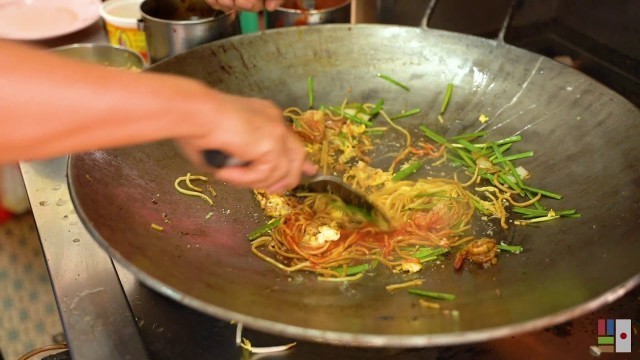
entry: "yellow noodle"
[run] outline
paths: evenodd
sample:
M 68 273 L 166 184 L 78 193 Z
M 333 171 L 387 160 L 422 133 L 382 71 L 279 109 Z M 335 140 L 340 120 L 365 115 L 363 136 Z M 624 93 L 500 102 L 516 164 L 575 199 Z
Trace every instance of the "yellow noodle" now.
M 415 279 L 417 280 L 413 280 L 402 283 L 389 285 L 384 288 L 390 292 L 395 290 L 414 286 L 421 286 L 424 281 L 424 279 Z
M 210 197 L 206 195 L 199 192 L 184 189 L 180 187 L 179 183 L 182 181 L 188 181 L 188 179 L 197 179 L 206 181 L 209 178 L 202 176 L 191 176 L 189 173 L 187 176 L 179 177 L 175 180 L 174 185 L 175 189 L 181 193 L 188 195 L 199 197 L 203 199 L 208 202 L 210 206 L 213 206 L 213 202 Z

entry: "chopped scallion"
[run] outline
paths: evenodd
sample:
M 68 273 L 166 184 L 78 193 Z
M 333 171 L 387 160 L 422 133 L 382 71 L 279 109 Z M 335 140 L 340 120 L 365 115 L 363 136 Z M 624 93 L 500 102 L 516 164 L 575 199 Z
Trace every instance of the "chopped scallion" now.
M 459 138 L 458 143 L 462 145 L 468 150 L 472 152 L 480 152 L 480 149 L 473 144 L 468 141 L 464 139 L 460 139 Z
M 313 77 L 309 77 L 308 80 L 308 92 L 309 104 L 309 108 L 313 108 L 314 102 L 314 79 Z
M 528 190 L 535 193 L 538 193 L 544 196 L 559 200 L 562 199 L 562 196 L 545 190 L 535 188 L 528 186 L 524 185 L 526 186 L 523 186 L 523 189 Z
M 384 99 L 381 98 L 369 112 L 369 115 L 372 117 L 378 114 L 382 108 L 384 104 Z
M 520 135 L 516 135 L 511 137 L 510 137 L 499 140 L 495 142 L 498 145 L 503 145 L 509 143 L 517 142 L 521 140 L 522 139 Z
M 433 131 L 427 127 L 421 124 L 420 128 L 426 136 L 439 143 L 443 145 L 447 145 L 449 144 L 445 138 L 438 134 Z
M 509 245 L 502 243 L 500 243 L 497 247 L 498 249 L 511 252 L 512 253 L 518 254 L 522 252 L 523 251 L 523 247 L 518 245 Z
M 520 153 L 503 157 L 499 159 L 495 159 L 493 163 L 497 163 L 507 161 L 511 161 L 525 158 L 530 157 L 534 155 L 534 151 L 528 151 L 526 152 Z
M 476 138 L 485 136 L 486 135 L 486 131 L 481 131 L 477 132 L 467 133 L 451 137 L 450 139 L 455 141 L 456 140 L 462 139 L 469 140 Z
M 346 268 L 346 272 L 343 267 L 336 267 L 331 270 L 333 270 L 339 273 L 340 275 L 345 276 L 350 276 L 358 274 L 363 272 L 369 269 L 370 265 L 367 263 L 363 263 L 363 264 L 351 266 Z
M 341 110 L 334 107 L 329 107 L 330 110 L 337 113 L 351 121 L 369 126 L 373 124 L 372 123 L 368 121 L 364 120 L 359 117 L 355 115 L 350 114 L 346 112 L 341 111 Z
M 422 167 L 423 163 L 419 160 L 416 160 L 411 163 L 393 175 L 392 178 L 393 181 L 399 181 L 403 179 L 412 174 Z
M 248 237 L 249 240 L 254 240 L 267 233 L 271 230 L 278 226 L 282 223 L 283 218 L 276 218 L 278 219 L 273 219 L 269 222 L 258 228 L 249 234 Z
M 418 108 L 416 108 L 406 111 L 402 112 L 399 114 L 392 117 L 391 116 L 391 120 L 395 120 L 415 115 L 421 112 L 422 111 Z
M 449 83 L 447 86 L 444 99 L 440 110 L 440 115 L 444 114 L 447 108 L 450 101 L 453 89 L 453 84 Z
M 410 91 L 409 87 L 402 83 L 394 79 L 389 76 L 384 74 L 378 73 L 377 75 L 378 77 L 387 81 L 390 83 L 395 85 L 401 88 L 406 91 Z
M 435 299 L 446 300 L 455 300 L 455 295 L 446 293 L 435 292 L 422 290 L 418 289 L 415 289 L 411 288 L 413 289 L 408 289 L 408 292 L 412 294 Z

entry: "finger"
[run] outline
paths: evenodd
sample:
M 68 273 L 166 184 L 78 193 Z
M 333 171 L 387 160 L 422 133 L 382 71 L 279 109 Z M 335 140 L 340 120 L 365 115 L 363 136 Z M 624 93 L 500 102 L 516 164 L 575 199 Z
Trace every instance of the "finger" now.
M 302 167 L 302 172 L 306 175 L 310 176 L 315 175 L 318 171 L 318 165 L 314 164 L 314 163 L 307 159 L 304 159 L 304 161 Z
M 238 9 L 255 12 L 261 10 L 263 6 L 262 7 L 263 1 L 261 0 L 230 0 L 236 2 L 232 5 Z M 227 1 L 231 1 L 229 0 L 224 0 Z
M 289 179 L 288 188 L 292 188 L 299 184 L 302 175 L 302 171 L 304 164 L 306 160 L 306 151 L 304 147 L 296 135 L 290 134 L 289 139 L 287 146 L 287 153 L 290 158 L 290 165 L 287 172 L 288 178 Z
M 273 11 L 277 9 L 284 1 L 285 0 L 267 0 L 266 3 L 266 10 L 271 11 Z
M 291 189 L 292 188 L 287 180 L 285 180 L 277 183 L 267 188 L 267 192 L 274 194 L 278 194 L 283 193 L 287 190 Z
M 220 9 L 221 5 L 219 4 L 218 0 L 206 0 L 207 4 L 213 8 L 216 9 Z
M 213 7 L 213 8 L 221 10 L 226 11 L 233 9 L 234 9 L 234 1 L 232 0 L 206 0 L 211 2 L 208 3 Z
M 174 142 L 178 145 L 178 148 L 183 156 L 199 169 L 204 169 L 209 170 L 212 168 L 206 164 L 204 157 L 201 151 L 194 148 L 190 146 L 186 145 L 186 143 L 182 141 L 178 141 Z
M 256 189 L 266 189 L 270 187 L 274 184 L 273 181 L 267 181 L 263 176 L 256 178 L 253 177 L 256 172 L 250 170 L 246 167 L 231 167 L 217 170 L 213 175 L 219 180 L 231 184 L 235 186 Z
M 282 179 L 285 175 L 286 171 L 286 160 L 282 158 L 282 152 L 278 149 L 272 149 L 268 152 L 266 152 L 247 165 L 238 167 L 226 167 L 218 170 L 215 177 L 223 178 L 229 181 L 234 181 L 235 183 L 252 184 L 257 187 L 267 187 Z M 231 179 L 237 176 L 237 180 Z
M 226 6 L 220 3 L 224 1 L 225 0 L 205 0 L 209 6 L 210 6 L 214 9 L 219 10 L 225 13 L 236 9 L 232 6 Z

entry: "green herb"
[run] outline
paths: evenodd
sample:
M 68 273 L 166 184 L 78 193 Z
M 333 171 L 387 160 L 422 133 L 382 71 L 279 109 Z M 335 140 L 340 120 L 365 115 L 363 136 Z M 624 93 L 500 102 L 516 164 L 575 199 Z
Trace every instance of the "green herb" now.
M 370 112 L 369 110 L 369 115 L 372 117 L 378 114 L 382 108 L 384 104 L 384 99 L 381 98 L 371 110 Z
M 544 222 L 556 219 L 560 217 L 561 216 L 556 215 L 554 216 L 548 216 L 538 217 L 530 219 L 524 220 L 515 220 L 514 223 L 518 225 L 526 225 L 534 223 Z
M 453 165 L 466 167 L 469 173 L 477 173 L 481 178 L 489 180 L 492 184 L 498 187 L 509 187 L 519 194 L 532 200 L 536 198 L 538 194 L 555 199 L 562 199 L 561 195 L 526 185 L 512 162 L 513 161 L 533 156 L 534 151 L 528 151 L 511 155 L 504 155 L 511 148 L 513 143 L 520 141 L 522 137 L 517 135 L 486 143 L 473 143 L 473 141 L 485 135 L 485 132 L 475 132 L 459 135 L 448 139 L 423 125 L 419 127 L 426 137 L 444 146 L 447 150 L 447 157 Z M 574 210 L 565 210 L 557 212 L 550 212 L 537 200 L 531 205 L 525 208 L 521 207 L 513 207 L 514 212 L 523 214 L 523 220 L 515 220 L 516 224 L 523 225 L 551 220 L 561 217 L 570 217 L 575 218 L 581 216 Z M 487 202 L 476 196 L 471 195 L 472 204 L 478 211 L 485 215 L 492 214 L 486 206 Z M 493 165 L 490 171 L 478 167 L 476 160 L 485 156 Z
M 446 139 L 440 135 L 431 130 L 427 127 L 421 124 L 420 128 L 426 136 L 439 143 L 443 145 L 450 145 Z
M 444 114 L 447 108 L 450 101 L 453 89 L 453 84 L 449 83 L 447 86 L 444 99 L 440 110 L 440 115 Z
M 363 208 L 350 204 L 346 204 L 342 203 L 345 209 L 349 212 L 354 215 L 359 215 L 368 221 L 372 221 L 375 219 L 374 218 L 373 214 L 369 211 Z
M 343 276 L 350 276 L 358 274 L 363 272 L 371 268 L 371 266 L 367 263 L 362 264 L 348 267 L 347 266 L 346 270 L 342 267 L 341 266 L 335 267 L 331 270 L 333 270 Z
M 388 129 L 389 128 L 383 127 L 372 127 L 374 128 L 369 128 L 365 129 L 365 132 L 370 135 L 380 135 L 385 133 Z
M 409 87 L 398 81 L 390 77 L 390 76 L 379 73 L 377 75 L 378 77 L 387 81 L 390 83 L 395 85 L 401 88 L 406 91 L 410 91 Z
M 455 295 L 446 293 L 435 292 L 422 290 L 418 289 L 413 289 L 413 288 L 408 290 L 408 291 L 411 295 L 412 294 L 435 299 L 446 300 L 452 301 L 450 300 L 455 300 Z
M 562 199 L 562 196 L 545 190 L 535 188 L 528 186 L 524 185 L 523 188 L 532 192 L 536 193 L 555 199 L 559 200 Z
M 475 170 L 471 172 L 475 172 L 476 163 L 472 156 L 469 154 L 456 148 L 457 149 L 454 149 L 460 157 L 469 167 L 470 168 Z
M 248 239 L 252 241 L 267 233 L 271 230 L 278 226 L 282 223 L 283 219 L 284 218 L 275 218 L 277 219 L 273 219 L 269 222 L 258 228 L 252 232 L 248 235 Z
M 418 108 L 417 108 L 402 112 L 401 113 L 390 118 L 391 120 L 395 120 L 415 115 L 421 112 L 422 111 Z
M 514 212 L 527 215 L 538 216 L 547 216 L 549 213 L 549 211 L 545 210 L 532 209 L 528 208 L 521 208 L 517 207 L 513 209 L 513 213 Z M 572 215 L 576 214 L 576 210 L 574 209 L 570 209 L 572 210 L 568 210 L 552 211 L 558 215 L 563 216 Z
M 526 152 L 520 153 L 503 157 L 503 158 L 494 160 L 496 161 L 493 162 L 496 163 L 507 161 L 511 161 L 525 158 L 530 157 L 534 155 L 534 151 L 528 151 Z
M 418 169 L 422 167 L 423 163 L 419 160 L 416 160 L 411 163 L 393 175 L 392 178 L 393 181 L 399 181 L 403 179 L 417 171 Z
M 314 79 L 313 77 L 309 77 L 308 80 L 308 94 L 309 104 L 309 108 L 313 108 L 314 104 Z
M 510 137 L 499 140 L 495 142 L 495 144 L 500 145 L 517 142 L 521 140 L 523 138 L 519 135 L 515 135 L 515 136 Z
M 455 141 L 460 139 L 471 140 L 478 137 L 482 137 L 486 135 L 486 131 L 481 131 L 477 132 L 467 133 L 451 137 L 450 139 Z
M 517 254 L 521 253 L 523 251 L 523 247 L 518 245 L 509 245 L 502 243 L 500 243 L 497 247 L 498 249 L 506 251 Z
M 468 150 L 472 152 L 480 152 L 480 148 L 476 147 L 475 145 L 464 139 L 460 139 L 459 138 L 458 143 L 463 146 Z
M 504 183 L 511 187 L 512 189 L 516 191 L 521 195 L 524 193 L 520 186 L 513 182 L 508 176 L 504 175 L 504 173 L 500 173 L 498 176 L 498 179 L 503 181 L 501 182 Z
M 351 121 L 362 124 L 366 126 L 370 126 L 373 124 L 372 123 L 366 120 L 364 120 L 359 117 L 355 115 L 350 114 L 346 112 L 344 112 L 339 109 L 330 106 L 329 109 L 337 113 Z
M 435 248 L 421 247 L 415 252 L 411 255 L 415 258 L 419 259 L 423 259 L 429 257 L 436 257 L 440 255 L 444 254 L 450 251 L 449 249 L 443 248 Z

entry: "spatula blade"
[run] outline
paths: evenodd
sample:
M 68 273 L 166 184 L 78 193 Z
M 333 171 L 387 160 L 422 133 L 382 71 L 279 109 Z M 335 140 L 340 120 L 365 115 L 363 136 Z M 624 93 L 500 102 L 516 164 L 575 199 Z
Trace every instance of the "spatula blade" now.
M 308 191 L 316 193 L 329 193 L 338 197 L 346 204 L 358 208 L 371 215 L 372 222 L 385 231 L 391 227 L 391 223 L 387 215 L 370 201 L 366 195 L 357 191 L 342 181 L 339 177 L 328 175 L 318 175 L 303 180 L 302 186 Z

